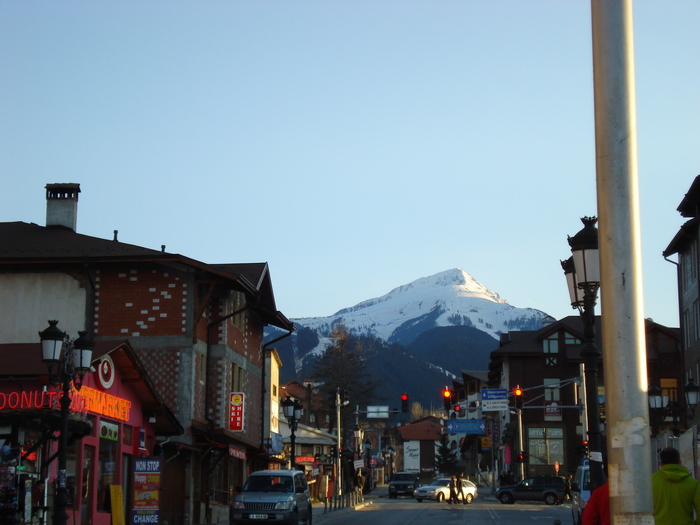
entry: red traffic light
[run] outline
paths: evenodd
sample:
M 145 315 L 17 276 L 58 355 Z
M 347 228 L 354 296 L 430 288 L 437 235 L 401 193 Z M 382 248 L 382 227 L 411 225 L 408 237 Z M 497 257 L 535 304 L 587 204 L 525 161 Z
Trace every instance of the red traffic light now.
M 452 396 L 452 391 L 447 388 L 443 390 L 443 397 L 446 398 L 451 398 Z
M 519 397 L 523 395 L 523 390 L 518 386 L 516 386 L 513 391 L 514 395 L 517 397 Z
M 401 395 L 401 400 L 403 401 L 407 401 L 408 399 L 408 395 L 405 393 Z
M 458 404 L 454 406 L 454 411 L 458 413 L 462 412 L 461 411 L 461 406 Z

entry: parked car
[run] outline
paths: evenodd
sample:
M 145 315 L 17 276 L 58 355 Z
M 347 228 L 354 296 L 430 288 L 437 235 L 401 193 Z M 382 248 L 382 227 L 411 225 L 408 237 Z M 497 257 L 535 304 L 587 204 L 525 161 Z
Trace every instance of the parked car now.
M 509 486 L 499 487 L 496 496 L 502 504 L 510 504 L 518 500 L 542 501 L 548 505 L 554 505 L 564 500 L 566 489 L 566 481 L 564 477 L 554 476 L 543 476 L 539 477 L 530 477 L 523 480 L 515 485 Z
M 297 470 L 265 470 L 254 472 L 249 476 L 240 492 L 234 499 L 230 507 L 229 521 L 231 525 L 255 524 L 273 523 L 279 525 L 296 525 L 300 523 L 312 525 L 312 508 L 309 490 L 304 473 Z
M 450 491 L 449 486 L 450 482 L 450 478 L 438 478 L 431 482 L 430 484 L 418 487 L 413 494 L 413 496 L 419 503 L 424 499 L 440 502 L 448 500 Z M 478 495 L 478 491 L 477 487 L 473 482 L 466 480 L 462 480 L 464 497 L 465 503 L 471 503 Z
M 413 496 L 414 491 L 421 485 L 417 474 L 408 472 L 399 472 L 392 475 L 388 489 L 389 498 L 397 498 L 399 494 Z
M 581 516 L 588 500 L 590 496 L 590 473 L 588 465 L 583 466 L 579 466 L 574 477 L 571 489 L 572 501 L 572 516 L 574 525 L 581 525 Z

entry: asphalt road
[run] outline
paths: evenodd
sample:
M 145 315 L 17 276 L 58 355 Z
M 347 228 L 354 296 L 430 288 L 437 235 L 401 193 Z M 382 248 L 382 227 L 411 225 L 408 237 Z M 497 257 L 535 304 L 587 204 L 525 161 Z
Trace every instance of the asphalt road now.
M 326 525 L 454 525 L 462 524 L 477 525 L 493 525 L 497 524 L 512 525 L 555 524 L 557 520 L 563 525 L 573 525 L 570 503 L 552 506 L 531 502 L 519 502 L 509 505 L 504 505 L 493 499 L 485 499 L 482 495 L 471 505 L 453 505 L 428 501 L 418 502 L 409 498 L 392 499 L 374 496 L 367 499 L 367 504 L 355 510 L 348 510 L 324 516 L 316 515 L 316 523 Z

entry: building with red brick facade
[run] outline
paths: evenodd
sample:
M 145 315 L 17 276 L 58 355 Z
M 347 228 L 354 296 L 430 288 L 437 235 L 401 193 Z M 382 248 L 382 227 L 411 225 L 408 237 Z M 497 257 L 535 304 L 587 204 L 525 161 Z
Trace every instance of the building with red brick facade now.
M 211 265 L 179 255 L 118 242 L 116 232 L 113 241 L 76 234 L 79 184 L 48 184 L 47 189 L 47 219 L 45 227 L 22 222 L 0 223 L 0 311 L 5 319 L 0 331 L 0 344 L 38 343 L 37 332 L 45 328 L 48 319 L 59 319 L 62 330 L 73 336 L 84 329 L 97 342 L 128 341 L 166 407 L 174 413 L 185 432 L 178 436 L 157 436 L 152 454 L 162 454 L 164 466 L 161 515 L 170 525 L 217 522 L 227 520 L 229 499 L 236 486 L 242 484 L 248 472 L 269 467 L 276 459 L 268 454 L 271 437 L 263 420 L 278 401 L 271 399 L 265 361 L 271 345 L 263 342 L 263 328 L 270 324 L 292 333 L 294 325 L 277 310 L 267 263 Z

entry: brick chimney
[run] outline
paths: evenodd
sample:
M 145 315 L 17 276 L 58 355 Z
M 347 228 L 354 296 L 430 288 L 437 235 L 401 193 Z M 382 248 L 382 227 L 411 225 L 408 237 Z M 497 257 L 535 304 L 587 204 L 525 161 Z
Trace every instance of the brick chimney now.
M 76 183 L 55 183 L 46 185 L 47 210 L 46 223 L 46 227 L 59 226 L 68 228 L 76 232 L 77 220 L 77 212 L 78 194 L 80 191 L 80 185 Z

